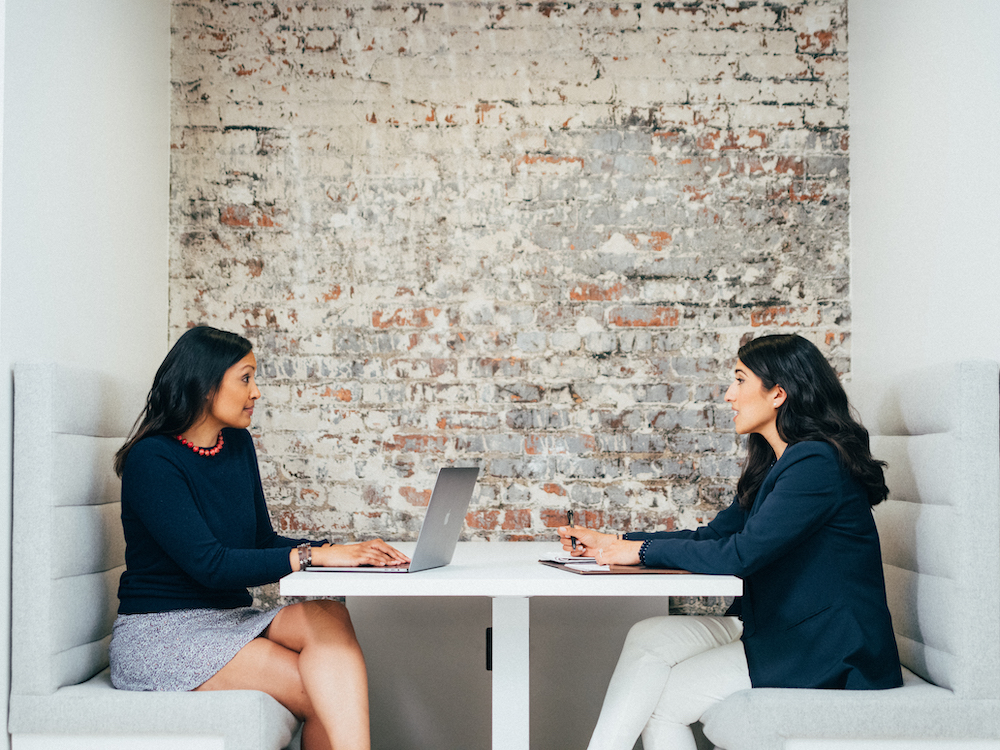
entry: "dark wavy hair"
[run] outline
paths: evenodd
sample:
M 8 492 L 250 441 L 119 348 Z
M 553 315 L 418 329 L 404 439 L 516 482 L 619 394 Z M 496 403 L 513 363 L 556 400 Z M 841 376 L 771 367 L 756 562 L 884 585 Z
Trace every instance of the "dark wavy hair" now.
M 243 336 L 206 326 L 200 326 L 189 329 L 182 335 L 168 353 L 156 373 L 143 411 L 137 419 L 128 439 L 115 455 L 113 468 L 118 476 L 122 474 L 127 456 L 134 445 L 144 438 L 159 434 L 178 435 L 188 429 L 201 417 L 227 370 L 246 356 L 252 349 L 251 343 Z
M 871 457 L 869 433 L 854 416 L 846 394 L 834 370 L 815 345 L 799 335 L 766 335 L 746 342 L 738 351 L 738 359 L 762 381 L 766 391 L 779 384 L 788 396 L 777 411 L 776 424 L 779 437 L 789 445 L 808 440 L 825 442 L 834 447 L 842 464 L 863 487 L 873 507 L 888 496 L 883 470 L 887 463 Z M 763 436 L 755 433 L 748 436 L 746 461 L 737 486 L 737 494 L 741 507 L 749 509 L 775 457 L 772 448 Z

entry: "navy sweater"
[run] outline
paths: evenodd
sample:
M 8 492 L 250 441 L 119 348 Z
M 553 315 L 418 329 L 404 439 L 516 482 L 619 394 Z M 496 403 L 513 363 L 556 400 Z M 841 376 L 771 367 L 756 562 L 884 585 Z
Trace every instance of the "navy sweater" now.
M 628 533 L 626 539 L 652 539 L 644 557 L 649 566 L 685 569 L 697 573 L 732 574 L 744 579 L 744 595 L 730 612 L 744 619 L 743 639 L 753 686 L 870 689 L 897 687 L 902 684 L 898 655 L 887 604 L 878 536 L 866 493 L 839 462 L 834 448 L 825 442 L 806 441 L 789 446 L 764 479 L 751 510 L 745 512 L 736 501 L 707 525 L 694 530 L 654 533 Z
M 266 509 L 254 447 L 247 430 L 225 429 L 223 449 L 214 457 L 199 456 L 172 437 L 160 435 L 141 440 L 129 452 L 122 475 L 121 514 L 126 543 L 126 567 L 119 584 L 120 614 L 148 613 L 191 608 L 233 608 L 252 604 L 246 587 L 272 583 L 291 571 L 288 549 L 309 540 L 285 538 L 275 534 Z

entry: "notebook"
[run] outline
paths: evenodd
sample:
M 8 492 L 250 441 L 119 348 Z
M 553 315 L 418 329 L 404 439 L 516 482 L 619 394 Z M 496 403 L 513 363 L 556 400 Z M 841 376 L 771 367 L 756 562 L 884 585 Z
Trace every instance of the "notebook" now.
M 561 555 L 554 555 L 538 561 L 544 565 L 574 573 L 586 575 L 597 575 L 620 574 L 626 575 L 649 574 L 687 574 L 688 571 L 679 569 L 651 568 L 641 565 L 598 565 L 593 557 L 577 557 Z
M 417 572 L 450 564 L 461 531 L 464 525 L 465 516 L 472 497 L 479 471 L 478 467 L 462 468 L 440 468 L 410 563 L 397 566 L 374 567 L 370 566 L 352 567 L 308 567 L 308 572 L 402 573 Z

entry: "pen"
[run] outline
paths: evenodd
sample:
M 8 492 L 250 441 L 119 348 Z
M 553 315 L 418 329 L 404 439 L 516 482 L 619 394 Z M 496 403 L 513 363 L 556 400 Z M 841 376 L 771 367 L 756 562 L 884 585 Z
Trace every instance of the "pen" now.
M 568 526 L 572 527 L 574 522 L 573 515 L 573 510 L 569 509 L 567 512 Z M 577 545 L 576 537 L 571 537 L 572 550 L 575 550 Z

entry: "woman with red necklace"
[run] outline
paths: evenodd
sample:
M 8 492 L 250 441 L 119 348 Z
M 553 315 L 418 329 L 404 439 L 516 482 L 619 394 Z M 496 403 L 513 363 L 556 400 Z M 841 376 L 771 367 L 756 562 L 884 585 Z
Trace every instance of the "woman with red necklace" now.
M 409 561 L 407 557 L 379 539 L 347 546 L 282 537 L 274 532 L 266 509 L 253 443 L 247 431 L 260 393 L 255 383 L 256 361 L 248 339 L 209 327 L 196 327 L 183 334 L 158 369 L 145 407 L 132 434 L 115 456 L 115 468 L 122 480 L 122 519 L 126 541 L 126 569 L 119 586 L 120 605 L 110 647 L 112 679 L 117 688 L 131 690 L 207 690 L 256 689 L 270 694 L 303 721 L 302 750 L 370 748 L 366 666 L 347 611 L 340 601 L 310 601 L 267 610 L 253 609 L 247 587 L 269 583 L 306 566 L 394 565 Z

